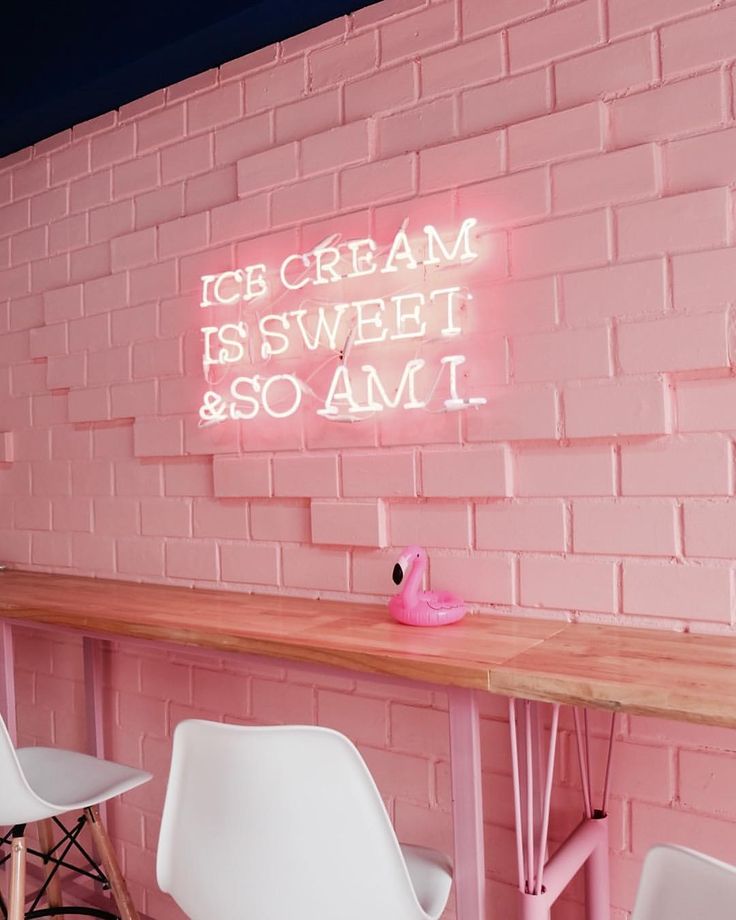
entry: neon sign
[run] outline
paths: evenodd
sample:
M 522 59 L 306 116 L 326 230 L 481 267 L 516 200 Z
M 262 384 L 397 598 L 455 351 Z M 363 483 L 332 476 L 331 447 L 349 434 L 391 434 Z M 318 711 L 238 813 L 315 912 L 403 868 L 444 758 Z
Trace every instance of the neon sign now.
M 442 411 L 455 411 L 485 404 L 485 397 L 461 395 L 460 369 L 467 361 L 457 346 L 465 331 L 461 322 L 473 295 L 456 279 L 439 278 L 480 258 L 473 235 L 478 220 L 468 217 L 453 234 L 443 234 L 433 225 L 425 225 L 421 236 L 411 238 L 403 225 L 383 250 L 372 237 L 342 241 L 335 235 L 308 251 L 291 253 L 271 267 L 261 262 L 202 277 L 200 308 L 207 310 L 209 322 L 201 326 L 203 369 L 208 386 L 199 409 L 201 424 L 253 420 L 262 413 L 276 419 L 287 418 L 308 407 L 305 397 L 311 397 L 318 415 L 331 421 L 358 421 L 389 409 L 425 410 L 433 399 L 440 399 Z M 419 350 L 430 343 L 447 353 L 435 354 L 431 369 Z M 315 355 L 322 351 L 327 357 L 315 366 Z M 392 351 L 396 359 L 385 363 Z

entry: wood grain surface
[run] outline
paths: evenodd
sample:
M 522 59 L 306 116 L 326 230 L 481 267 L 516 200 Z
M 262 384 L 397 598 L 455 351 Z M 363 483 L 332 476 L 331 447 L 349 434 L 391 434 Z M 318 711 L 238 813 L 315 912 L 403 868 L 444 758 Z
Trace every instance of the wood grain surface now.
M 672 632 L 482 615 L 468 616 L 460 623 L 440 628 L 405 627 L 392 621 L 385 607 L 367 604 L 196 589 L 14 571 L 0 572 L 0 615 L 19 623 L 35 623 L 67 628 L 84 634 L 157 640 L 185 646 L 253 654 L 402 677 L 441 685 L 469 687 L 509 696 L 576 704 L 736 728 L 736 637 L 701 637 Z

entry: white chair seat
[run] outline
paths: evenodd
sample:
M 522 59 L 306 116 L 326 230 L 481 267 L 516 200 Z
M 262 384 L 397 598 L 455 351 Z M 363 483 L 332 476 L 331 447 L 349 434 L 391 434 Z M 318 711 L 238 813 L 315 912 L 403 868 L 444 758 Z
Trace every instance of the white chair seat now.
M 48 817 L 72 810 L 79 810 L 101 803 L 130 790 L 152 778 L 152 774 L 120 764 L 99 759 L 82 753 L 60 749 L 41 747 L 29 747 L 16 750 L 17 757 L 26 780 L 34 793 L 49 805 Z
M 414 890 L 421 907 L 431 920 L 438 920 L 446 905 L 452 883 L 452 864 L 446 855 L 436 850 L 405 844 L 400 844 L 401 849 Z

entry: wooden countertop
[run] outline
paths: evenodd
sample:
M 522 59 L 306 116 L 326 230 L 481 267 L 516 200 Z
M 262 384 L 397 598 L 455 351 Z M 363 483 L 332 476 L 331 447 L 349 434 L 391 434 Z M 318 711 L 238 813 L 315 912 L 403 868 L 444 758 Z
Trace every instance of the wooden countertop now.
M 0 572 L 0 615 L 15 622 L 60 626 L 86 634 L 159 640 L 192 647 L 256 654 L 401 677 L 443 685 L 468 687 L 509 696 L 576 704 L 736 728 L 736 637 L 702 637 L 671 632 L 480 615 L 467 617 L 460 623 L 439 629 L 405 627 L 393 622 L 384 606 L 265 595 L 257 595 L 15 571 Z

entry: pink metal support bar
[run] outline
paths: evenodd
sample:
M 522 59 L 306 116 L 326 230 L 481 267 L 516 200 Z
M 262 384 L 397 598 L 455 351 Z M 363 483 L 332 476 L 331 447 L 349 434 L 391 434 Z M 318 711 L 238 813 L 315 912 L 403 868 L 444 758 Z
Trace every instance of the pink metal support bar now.
M 610 920 L 610 898 L 608 856 L 608 823 L 605 811 L 610 776 L 611 750 L 615 733 L 615 714 L 612 720 L 601 809 L 593 809 L 592 803 L 589 735 L 587 713 L 582 719 L 578 711 L 574 710 L 578 759 L 581 775 L 584 817 L 582 822 L 545 864 L 547 848 L 556 744 L 559 722 L 559 705 L 553 703 L 544 777 L 544 793 L 540 806 L 538 794 L 542 786 L 541 765 L 544 743 L 544 732 L 532 730 L 535 723 L 541 725 L 541 704 L 524 701 L 524 729 L 518 723 L 516 701 L 511 699 L 509 709 L 518 866 L 519 870 L 520 914 L 522 920 L 549 920 L 552 906 L 577 872 L 585 867 L 587 920 Z M 525 740 L 525 757 L 519 757 L 519 736 Z M 536 841 L 531 829 L 538 824 L 539 829 Z M 536 745 L 537 751 L 529 750 L 532 744 Z
M 477 697 L 472 690 L 461 688 L 449 688 L 448 695 L 452 780 L 455 891 L 458 920 L 482 920 L 485 916 L 485 867 L 479 719 Z
M 103 723 L 103 641 L 95 638 L 83 637 L 83 644 L 84 680 L 86 724 L 86 737 L 88 754 L 104 759 L 105 753 Z

